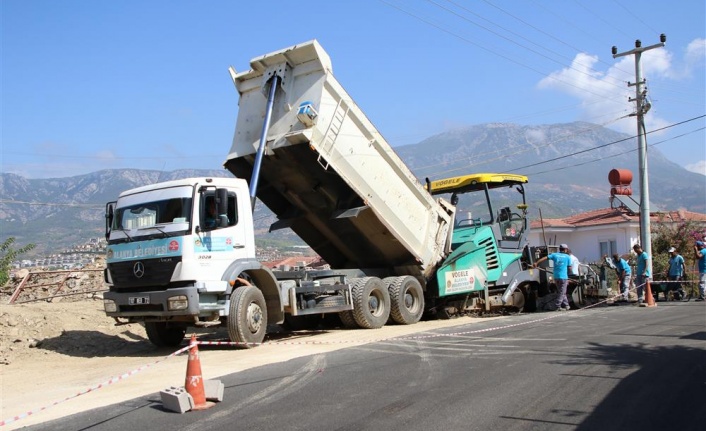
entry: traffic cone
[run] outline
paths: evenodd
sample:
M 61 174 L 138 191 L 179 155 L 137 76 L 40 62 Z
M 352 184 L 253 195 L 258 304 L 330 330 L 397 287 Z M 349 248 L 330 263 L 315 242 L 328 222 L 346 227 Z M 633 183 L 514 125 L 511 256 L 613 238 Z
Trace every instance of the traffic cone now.
M 205 393 L 198 348 L 195 335 L 192 335 L 190 343 L 185 384 L 185 388 L 188 394 L 190 394 L 193 399 L 194 405 L 192 410 L 204 410 L 214 406 L 216 404 L 206 400 Z
M 645 291 L 646 301 L 647 307 L 654 307 L 656 306 L 653 295 L 652 294 L 649 277 L 646 280 L 646 287 Z

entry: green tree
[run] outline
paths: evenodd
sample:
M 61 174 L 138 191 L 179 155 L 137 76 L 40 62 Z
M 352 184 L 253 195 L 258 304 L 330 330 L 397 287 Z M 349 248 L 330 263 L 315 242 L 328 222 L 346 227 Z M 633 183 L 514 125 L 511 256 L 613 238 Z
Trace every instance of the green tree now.
M 18 256 L 31 250 L 35 247 L 35 244 L 30 244 L 18 249 L 12 248 L 15 241 L 15 237 L 10 237 L 3 242 L 0 246 L 0 286 L 4 286 L 8 282 L 10 269 L 12 262 Z
M 690 221 L 683 221 L 676 223 L 667 222 L 664 220 L 660 220 L 652 225 L 652 247 L 653 271 L 655 279 L 658 275 L 666 276 L 668 269 L 669 254 L 667 250 L 671 247 L 675 247 L 677 251 L 684 258 L 687 271 L 691 270 L 696 263 L 696 257 L 693 252 L 693 246 L 695 241 L 703 239 L 704 233 L 704 229 L 703 225 Z

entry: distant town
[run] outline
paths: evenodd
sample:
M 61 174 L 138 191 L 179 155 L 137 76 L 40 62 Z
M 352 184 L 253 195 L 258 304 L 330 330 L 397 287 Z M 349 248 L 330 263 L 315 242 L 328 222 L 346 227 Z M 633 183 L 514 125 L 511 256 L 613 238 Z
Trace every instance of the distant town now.
M 24 269 L 42 271 L 69 270 L 80 269 L 90 265 L 102 264 L 106 253 L 107 242 L 103 237 L 90 239 L 82 244 L 75 245 L 61 252 L 33 259 L 25 259 L 12 261 L 12 269 Z M 267 266 L 274 269 L 298 269 L 302 267 L 319 266 L 325 265 L 309 246 L 301 245 L 294 245 L 281 248 L 271 247 L 256 247 L 256 256 L 258 260 Z
M 92 238 L 85 243 L 73 246 L 61 252 L 34 259 L 25 259 L 12 261 L 12 269 L 22 269 L 20 268 L 43 270 L 64 270 L 79 269 L 96 262 L 96 260 L 105 256 L 107 241 L 103 238 Z

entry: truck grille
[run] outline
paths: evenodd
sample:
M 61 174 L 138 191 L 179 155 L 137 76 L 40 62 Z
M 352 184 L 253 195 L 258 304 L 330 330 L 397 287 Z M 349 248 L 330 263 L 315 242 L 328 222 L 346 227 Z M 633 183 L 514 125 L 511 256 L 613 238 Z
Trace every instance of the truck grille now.
M 149 305 L 119 305 L 120 312 L 160 312 L 164 311 L 163 305 L 159 304 L 155 304 Z
M 172 257 L 167 260 L 162 258 L 138 260 L 113 263 L 108 264 L 108 269 L 112 277 L 113 283 L 113 290 L 129 289 L 139 287 L 145 287 L 164 286 L 168 285 L 177 264 L 181 261 L 181 257 Z

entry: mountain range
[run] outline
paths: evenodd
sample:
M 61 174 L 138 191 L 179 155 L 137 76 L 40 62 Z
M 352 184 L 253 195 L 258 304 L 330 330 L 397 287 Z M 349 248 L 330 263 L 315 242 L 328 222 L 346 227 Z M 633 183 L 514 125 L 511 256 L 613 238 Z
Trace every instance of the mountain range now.
M 394 148 L 397 153 L 421 181 L 479 172 L 508 172 L 528 175 L 527 197 L 531 218 L 538 218 L 540 208 L 544 217 L 566 216 L 593 209 L 609 207 L 610 187 L 607 176 L 614 167 L 633 171 L 634 198 L 639 201 L 638 161 L 635 138 L 591 123 L 576 122 L 566 124 L 527 126 L 511 124 L 482 124 L 438 134 L 415 144 Z M 170 172 L 130 169 L 113 169 L 65 178 L 31 179 L 8 173 L 0 174 L 0 224 L 0 241 L 15 236 L 18 245 L 33 243 L 38 245 L 32 254 L 48 254 L 104 234 L 104 204 L 115 199 L 122 190 L 161 181 L 198 176 L 226 177 L 232 175 L 223 169 L 203 170 L 179 170 Z M 665 158 L 656 146 L 648 149 L 649 191 L 652 211 L 683 209 L 706 213 L 706 176 L 690 172 Z M 275 218 L 263 204 L 257 204 L 255 216 L 258 241 L 298 242 L 296 236 L 288 230 L 265 233 Z

